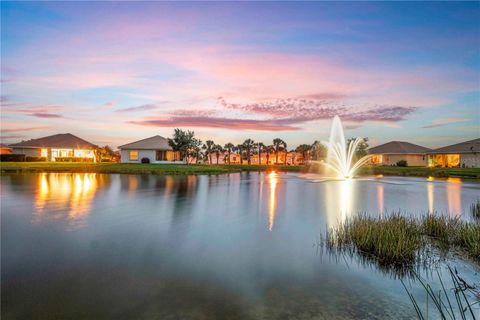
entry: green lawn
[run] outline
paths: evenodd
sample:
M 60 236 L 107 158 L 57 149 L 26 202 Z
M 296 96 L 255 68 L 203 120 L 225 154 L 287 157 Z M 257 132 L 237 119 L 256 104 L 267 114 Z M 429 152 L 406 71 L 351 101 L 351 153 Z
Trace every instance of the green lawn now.
M 408 176 L 429 177 L 427 176 L 438 177 L 460 177 L 467 178 L 480 179 L 480 168 L 439 168 L 417 167 L 407 167 L 385 166 L 366 166 L 361 169 L 360 172 L 361 175 L 376 175 L 381 174 L 385 175 Z
M 208 165 L 156 164 L 130 164 L 108 163 L 62 163 L 40 162 L 0 162 L 0 169 L 2 173 L 11 172 L 75 172 L 108 173 L 143 174 L 217 174 L 233 172 L 250 171 L 265 171 L 274 170 L 284 172 L 297 172 L 308 171 L 304 166 L 278 166 L 256 165 Z M 436 168 L 414 167 L 367 167 L 361 169 L 359 175 L 376 175 L 381 174 L 385 175 L 406 176 L 426 177 L 430 176 L 435 177 L 460 177 L 474 179 L 480 179 L 480 168 Z
M 250 171 L 264 171 L 273 170 L 285 172 L 297 172 L 302 170 L 303 166 L 278 166 L 256 165 L 194 165 L 172 164 L 131 164 L 109 163 L 62 163 L 40 162 L 0 162 L 0 169 L 2 173 L 11 172 L 77 172 L 100 173 L 146 174 L 217 174 L 233 172 Z

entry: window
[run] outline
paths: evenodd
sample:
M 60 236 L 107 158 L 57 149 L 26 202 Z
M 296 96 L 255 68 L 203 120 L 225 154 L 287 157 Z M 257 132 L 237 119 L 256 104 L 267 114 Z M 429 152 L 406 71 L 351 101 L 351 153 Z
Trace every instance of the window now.
M 166 159 L 166 151 L 161 150 L 157 150 L 156 153 L 156 161 L 165 161 Z
M 138 151 L 130 151 L 129 154 L 129 159 L 132 161 L 137 161 L 138 159 Z

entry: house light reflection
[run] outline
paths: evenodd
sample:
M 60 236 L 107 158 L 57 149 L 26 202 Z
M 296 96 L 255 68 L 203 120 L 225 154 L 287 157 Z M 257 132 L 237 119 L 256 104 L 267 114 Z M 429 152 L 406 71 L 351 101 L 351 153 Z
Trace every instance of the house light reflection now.
M 272 231 L 275 218 L 276 200 L 276 189 L 278 182 L 278 176 L 276 172 L 272 171 L 268 176 L 268 179 L 270 188 L 269 209 L 269 223 L 268 227 L 269 231 Z
M 461 187 L 462 189 L 461 182 L 462 180 L 459 178 L 447 178 L 447 185 L 446 189 L 449 214 L 454 217 L 461 215 Z
M 428 206 L 429 214 L 433 214 L 434 210 L 434 185 L 432 182 L 428 182 L 427 185 L 427 190 Z M 428 180 L 431 181 L 433 180 Z
M 383 219 L 384 209 L 384 187 L 381 183 L 380 185 L 377 185 L 377 202 L 378 212 Z
M 97 177 L 95 173 L 77 173 L 72 175 L 68 174 L 43 173 L 39 175 L 38 189 L 36 196 L 35 209 L 33 213 L 33 222 L 38 223 L 50 220 L 68 220 L 70 228 L 76 228 L 84 225 L 85 219 L 90 212 L 92 201 L 97 189 Z M 45 210 L 48 206 L 50 210 Z

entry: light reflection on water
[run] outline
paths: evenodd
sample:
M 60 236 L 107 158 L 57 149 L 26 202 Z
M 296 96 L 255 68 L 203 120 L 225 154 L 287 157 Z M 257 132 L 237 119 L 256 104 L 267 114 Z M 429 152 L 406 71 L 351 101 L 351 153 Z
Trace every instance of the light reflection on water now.
M 272 231 L 273 226 L 275 218 L 276 196 L 276 189 L 278 181 L 278 175 L 276 172 L 272 171 L 268 176 L 269 183 L 270 187 L 269 206 L 269 218 L 268 231 Z
M 76 173 L 72 174 L 50 173 L 41 173 L 38 177 L 38 189 L 36 193 L 35 206 L 33 213 L 33 223 L 40 223 L 46 220 L 50 220 L 65 219 L 69 221 L 69 226 L 73 228 L 79 227 L 84 225 L 86 216 L 91 212 L 91 203 L 96 193 L 98 186 L 98 179 L 95 173 Z M 58 208 L 66 209 L 68 210 L 58 210 Z
M 414 313 L 400 283 L 374 269 L 351 261 L 320 259 L 312 247 L 320 232 L 360 212 L 377 216 L 392 210 L 414 213 L 464 211 L 477 197 L 480 185 L 456 180 L 383 177 L 367 180 L 324 181 L 303 179 L 298 174 L 267 173 L 244 173 L 216 176 L 161 176 L 137 175 L 67 174 L 8 175 L 1 177 L 2 195 L 2 290 L 2 303 L 14 314 L 21 314 L 23 318 L 44 317 L 74 318 L 77 310 L 87 310 L 84 318 L 102 318 L 106 314 L 118 318 L 190 318 L 234 318 L 241 319 L 302 317 L 308 319 L 315 315 L 328 319 L 391 318 L 401 313 L 408 320 Z M 58 304 L 59 297 L 68 300 L 69 304 Z

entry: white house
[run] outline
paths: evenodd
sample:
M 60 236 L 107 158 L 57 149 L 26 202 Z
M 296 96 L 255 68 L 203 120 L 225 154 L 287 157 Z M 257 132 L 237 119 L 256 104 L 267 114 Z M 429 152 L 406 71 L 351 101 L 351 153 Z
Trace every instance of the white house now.
M 120 163 L 142 163 L 143 158 L 143 162 L 163 164 L 168 163 L 184 163 L 178 151 L 173 151 L 172 147 L 170 147 L 166 138 L 158 135 L 141 140 L 120 146 L 118 147 L 121 151 L 121 156 Z
M 480 138 L 467 141 L 452 145 L 447 146 L 433 150 L 428 153 L 428 166 L 433 167 L 457 167 L 480 168 Z

